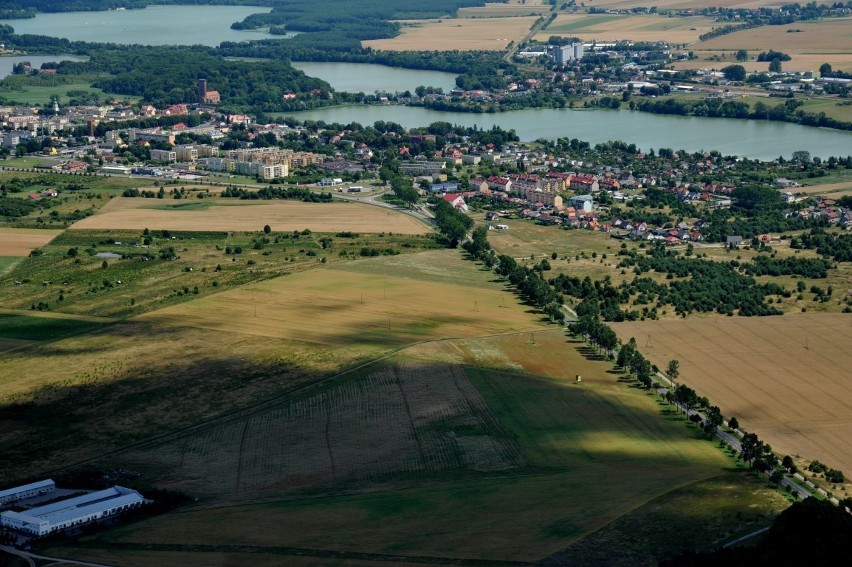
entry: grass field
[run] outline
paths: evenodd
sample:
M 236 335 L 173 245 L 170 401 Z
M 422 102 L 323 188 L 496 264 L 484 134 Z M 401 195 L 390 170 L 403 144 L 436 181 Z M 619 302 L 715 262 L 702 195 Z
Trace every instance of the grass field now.
M 42 317 L 19 314 L 12 314 L 0 311 L 0 338 L 32 341 L 43 340 L 52 340 L 75 334 L 86 332 L 101 327 L 103 323 L 90 320 L 84 320 L 73 318 Z
M 88 77 L 83 76 L 63 77 L 59 79 L 56 75 L 50 76 L 28 77 L 11 75 L 0 81 L 0 95 L 8 100 L 18 103 L 34 105 L 43 105 L 51 103 L 56 98 L 62 104 L 67 104 L 72 97 L 68 92 L 77 91 L 73 97 L 78 99 L 82 98 L 81 91 L 95 95 L 102 100 L 107 100 L 114 98 L 132 102 L 138 100 L 137 97 L 110 94 L 92 86 L 92 80 Z
M 488 335 L 540 326 L 540 315 L 517 308 L 518 300 L 489 281 L 494 275 L 466 265 L 455 251 L 435 251 L 406 258 L 402 256 L 344 263 L 328 269 L 300 273 L 258 283 L 147 314 L 142 319 L 162 326 L 188 326 L 335 346 L 345 345 L 356 346 L 366 351 L 383 350 L 411 342 L 438 338 Z
M 389 232 L 407 234 L 422 234 L 430 232 L 425 224 L 410 216 L 381 207 L 349 202 L 319 203 L 306 203 L 299 201 L 217 201 L 215 206 L 193 202 L 189 208 L 184 202 L 173 203 L 152 203 L 147 199 L 118 197 L 114 199 L 97 214 L 74 224 L 72 229 L 135 229 L 205 231 L 213 228 L 224 231 L 251 231 L 263 229 L 264 224 L 279 232 L 308 229 L 317 232 L 351 231 L 356 232 Z
M 160 328 L 134 321 L 112 324 L 95 331 L 5 353 L 0 358 L 0 448 L 5 463 L 0 475 L 4 483 L 57 469 L 162 434 L 263 401 L 363 359 L 364 355 L 346 347 L 333 350 L 270 339 L 259 341 L 253 336 L 185 328 Z
M 0 256 L 11 257 L 20 257 L 27 256 L 34 249 L 39 248 L 45 245 L 58 235 L 62 231 L 56 230 L 22 229 L 6 228 L 0 227 Z M 2 272 L 2 266 L 0 266 L 0 272 Z
M 645 15 L 628 16 L 624 15 L 572 15 L 560 14 L 553 23 L 537 36 L 538 40 L 545 41 L 552 35 L 578 37 L 586 41 L 609 41 L 624 40 L 656 42 L 661 41 L 672 43 L 690 43 L 698 40 L 698 36 L 711 30 L 716 23 L 711 19 L 703 17 L 682 17 L 670 18 L 661 16 Z
M 202 298 L 187 314 L 195 317 L 182 322 L 171 308 L 77 336 L 19 350 L 0 358 L 0 403 L 30 408 L 20 415 L 9 412 L 0 436 L 0 452 L 24 446 L 33 450 L 15 453 L 2 474 L 12 478 L 89 457 L 98 452 L 192 424 L 231 408 L 241 408 L 301 383 L 314 381 L 407 342 L 466 334 L 483 334 L 541 327 L 540 316 L 519 305 L 513 296 L 487 281 L 493 276 L 460 259 L 457 252 L 445 250 L 407 261 L 402 255 L 347 263 L 347 270 L 320 269 L 301 286 L 297 275 L 269 281 L 269 287 L 249 287 L 221 294 L 227 307 L 245 320 L 225 321 L 206 309 L 221 307 Z M 38 417 L 55 413 L 69 416 L 61 432 L 51 431 L 58 423 Z M 280 296 L 282 290 L 313 302 L 301 304 Z M 260 303 L 255 317 L 252 292 Z M 92 404 L 100 404 L 95 416 L 90 413 Z M 274 301 L 269 301 L 267 290 L 275 290 Z M 307 336 L 323 344 L 300 341 Z M 347 303 L 351 309 L 351 318 L 344 315 Z M 126 409 L 141 405 L 145 406 L 127 414 Z M 442 299 L 443 307 L 435 308 L 437 297 Z M 175 273 L 198 275 L 176 268 Z
M 364 377 L 345 377 L 337 386 L 295 399 L 256 414 L 174 440 L 125 452 L 111 460 L 135 471 L 143 471 L 158 486 L 180 490 L 200 498 L 206 505 L 275 499 L 391 482 L 410 476 L 436 475 L 446 471 L 503 471 L 517 467 L 525 462 L 516 444 L 501 431 L 477 390 L 470 384 L 459 367 L 443 364 L 415 364 L 402 362 L 376 370 Z
M 33 341 L 30 341 L 15 339 L 0 338 L 0 354 L 20 348 L 31 345 Z
M 361 46 L 383 51 L 430 50 L 440 51 L 457 50 L 477 50 L 498 51 L 504 49 L 510 42 L 522 39 L 530 29 L 537 18 L 526 16 L 523 17 L 487 18 L 469 18 L 434 20 L 414 20 L 401 22 L 403 26 L 400 35 L 391 39 L 363 41 Z
M 781 454 L 799 454 L 806 459 L 818 459 L 844 471 L 852 471 L 852 417 L 849 413 L 850 393 L 848 386 L 849 368 L 852 361 L 848 345 L 852 343 L 852 327 L 849 314 L 793 314 L 782 317 L 747 318 L 729 318 L 612 324 L 622 341 L 635 336 L 643 353 L 659 366 L 665 367 L 669 359 L 678 359 L 681 365 L 681 380 L 718 405 L 726 417 L 735 416 L 746 430 L 755 432 Z
M 779 26 L 764 26 L 721 36 L 696 44 L 693 48 L 700 57 L 703 52 L 735 51 L 739 49 L 749 50 L 754 56 L 761 51 L 772 49 L 785 52 L 792 57 L 791 61 L 783 61 L 783 69 L 793 71 L 816 71 L 822 63 L 831 63 L 834 69 L 848 71 L 852 70 L 852 18 L 833 18 L 815 22 L 797 22 L 792 24 Z M 768 63 L 749 62 L 744 65 L 749 70 L 767 70 Z M 692 61 L 696 66 L 706 67 L 707 63 L 703 61 Z M 802 30 L 795 33 L 787 31 L 792 29 Z
M 403 564 L 406 557 L 533 561 L 575 543 L 618 518 L 674 489 L 725 474 L 732 462 L 708 440 L 646 392 L 624 383 L 608 364 L 586 358 L 555 329 L 536 333 L 534 342 L 526 335 L 434 342 L 413 347 L 363 378 L 337 380 L 318 393 L 299 397 L 241 420 L 213 426 L 187 436 L 114 457 L 112 461 L 150 475 L 153 463 L 164 463 L 157 485 L 216 490 L 226 498 L 241 489 L 278 496 L 262 503 L 183 511 L 118 529 L 84 544 L 94 549 L 136 554 L 161 544 L 183 554 L 187 565 L 200 564 L 192 549 L 225 550 L 230 544 L 258 546 L 254 551 L 293 555 L 295 547 L 315 557 L 368 553 Z M 733 507 L 702 534 L 702 541 L 715 542 L 748 529 L 754 520 L 781 509 L 778 501 L 760 501 L 748 519 L 734 518 Z M 757 485 L 733 481 L 732 496 L 755 492 Z M 696 544 L 669 532 L 670 550 Z M 308 498 L 291 499 L 294 487 L 312 485 Z M 683 507 L 673 523 L 688 523 L 693 513 Z M 572 378 L 578 373 L 585 378 L 579 385 Z
M 49 161 L 52 161 L 52 158 L 28 157 L 12 157 L 0 160 L 0 167 L 17 168 L 33 168 L 41 165 Z
M 146 238 L 141 231 L 112 230 L 108 231 L 68 230 L 41 249 L 42 255 L 22 259 L 14 268 L 0 278 L 0 308 L 27 309 L 40 302 L 47 304 L 49 310 L 77 314 L 127 317 L 256 281 L 301 271 L 360 257 L 362 250 L 384 254 L 410 253 L 439 246 L 429 235 L 351 234 L 339 237 L 335 234 L 250 233 L 202 232 L 151 232 Z M 169 257 L 163 257 L 161 251 L 169 252 Z M 108 259 L 97 255 L 108 254 Z

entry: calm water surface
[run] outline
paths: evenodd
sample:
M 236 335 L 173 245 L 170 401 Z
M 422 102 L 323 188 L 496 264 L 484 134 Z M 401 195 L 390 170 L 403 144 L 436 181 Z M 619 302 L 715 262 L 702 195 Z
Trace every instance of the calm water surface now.
M 376 91 L 387 92 L 403 92 L 407 90 L 413 91 L 419 86 L 441 87 L 445 93 L 455 88 L 455 74 L 445 72 L 403 69 L 374 64 L 319 62 L 293 62 L 294 67 L 303 71 L 309 76 L 326 80 L 335 90 L 347 92 L 362 92 L 370 94 Z
M 355 122 L 367 125 L 380 120 L 396 122 L 407 128 L 424 126 L 439 120 L 470 127 L 489 128 L 495 125 L 516 131 L 523 142 L 540 138 L 551 139 L 562 137 L 577 138 L 594 144 L 611 140 L 620 140 L 635 144 L 644 151 L 661 148 L 684 149 L 689 151 L 718 150 L 723 154 L 770 160 L 782 155 L 788 158 L 797 150 L 806 150 L 816 157 L 844 156 L 852 154 L 852 133 L 779 122 L 660 115 L 626 110 L 529 109 L 502 113 L 482 114 L 441 112 L 418 107 L 392 106 L 344 106 L 286 114 L 300 120 L 320 120 L 345 124 Z
M 157 45 L 202 45 L 215 46 L 224 41 L 238 42 L 258 39 L 286 37 L 255 31 L 240 31 L 230 29 L 230 25 L 252 14 L 269 12 L 271 8 L 246 6 L 152 6 L 139 10 L 107 11 L 56 13 L 40 13 L 30 19 L 2 20 L 4 24 L 11 25 L 18 34 L 36 34 L 64 38 L 74 41 L 85 41 L 124 44 Z

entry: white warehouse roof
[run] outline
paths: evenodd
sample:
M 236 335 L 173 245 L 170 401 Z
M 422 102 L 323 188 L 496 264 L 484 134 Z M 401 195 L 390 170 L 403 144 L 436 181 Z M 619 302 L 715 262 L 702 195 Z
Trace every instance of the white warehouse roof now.
M 11 496 L 14 496 L 20 493 L 43 488 L 55 488 L 55 483 L 51 478 L 46 480 L 40 481 L 4 490 L 0 490 L 0 502 Z
M 56 529 L 62 529 L 79 522 L 87 522 L 112 513 L 118 512 L 120 508 L 139 505 L 145 500 L 137 491 L 117 486 L 111 488 L 79 496 L 21 512 L 6 511 L 0 514 L 0 518 L 2 525 L 31 532 L 40 535 L 44 535 Z

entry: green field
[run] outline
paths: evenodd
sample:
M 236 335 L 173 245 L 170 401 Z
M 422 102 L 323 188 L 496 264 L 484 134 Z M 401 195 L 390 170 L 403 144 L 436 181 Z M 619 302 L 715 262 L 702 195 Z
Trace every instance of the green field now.
M 0 338 L 40 341 L 56 339 L 93 330 L 102 327 L 103 323 L 73 319 L 4 314 L 0 312 Z
M 71 76 L 55 76 L 25 77 L 11 75 L 0 81 L 0 96 L 16 103 L 35 105 L 41 105 L 50 104 L 56 97 L 60 104 L 68 104 L 72 97 L 77 99 L 86 98 L 81 94 L 85 91 L 90 96 L 96 96 L 101 100 L 116 98 L 121 100 L 136 101 L 136 97 L 110 94 L 92 86 L 92 81 L 85 77 Z
M 188 211 L 209 209 L 215 205 L 209 201 L 181 201 L 177 202 L 170 202 L 148 206 L 144 208 L 158 210 L 177 210 Z
M 11 168 L 20 168 L 29 169 L 34 168 L 52 160 L 54 158 L 26 157 L 22 157 L 18 158 L 8 158 L 4 160 L 0 160 L 0 167 Z
M 0 284 L 5 290 L 0 302 L 0 308 L 28 309 L 33 303 L 45 302 L 51 311 L 113 317 L 125 317 L 217 292 L 247 283 L 358 257 L 362 248 L 375 249 L 403 253 L 436 247 L 435 240 L 424 236 L 386 235 L 362 235 L 355 238 L 343 238 L 333 235 L 313 234 L 309 235 L 211 232 L 152 232 L 147 246 L 142 231 L 102 230 L 74 230 L 64 232 L 41 250 L 41 256 L 25 258 L 11 271 L 0 277 Z M 173 249 L 175 257 L 164 257 L 160 251 Z M 98 257 L 97 254 L 111 254 L 123 257 Z M 322 238 L 328 238 L 327 250 L 323 248 Z M 235 251 L 239 247 L 242 252 L 229 254 L 228 249 Z M 69 255 L 70 249 L 76 249 L 76 256 Z
M 0 276 L 10 272 L 16 265 L 23 260 L 19 257 L 0 256 Z

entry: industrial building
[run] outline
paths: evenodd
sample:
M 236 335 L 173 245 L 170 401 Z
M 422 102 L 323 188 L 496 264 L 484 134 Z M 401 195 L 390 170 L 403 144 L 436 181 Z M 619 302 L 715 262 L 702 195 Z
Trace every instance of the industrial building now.
M 55 482 L 51 479 L 46 480 L 40 481 L 0 491 L 0 506 L 4 506 L 10 503 L 31 498 L 55 491 Z
M 0 514 L 0 525 L 33 536 L 39 537 L 75 526 L 112 516 L 139 506 L 144 502 L 144 498 L 136 491 L 118 486 L 90 493 L 27 510 L 23 512 L 5 511 Z

